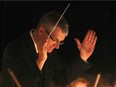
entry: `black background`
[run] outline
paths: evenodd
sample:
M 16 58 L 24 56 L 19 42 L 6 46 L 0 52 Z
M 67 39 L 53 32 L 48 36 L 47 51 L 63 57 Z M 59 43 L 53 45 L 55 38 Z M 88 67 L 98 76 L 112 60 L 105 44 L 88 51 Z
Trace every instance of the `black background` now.
M 62 60 L 68 64 L 73 58 L 77 53 L 76 52 L 78 51 L 75 44 L 74 37 L 80 38 L 81 42 L 88 29 L 92 29 L 96 31 L 98 38 L 98 39 L 94 52 L 90 61 L 93 66 L 89 71 L 90 72 L 104 72 L 102 73 L 116 72 L 116 50 L 115 52 L 116 46 L 116 38 L 115 40 L 116 35 L 115 31 L 116 27 L 116 2 L 114 1 L 66 1 L 18 1 L 1 1 L 0 4 L 1 11 L 0 12 L 1 16 L 1 20 L 0 37 L 1 38 L 0 45 L 0 67 L 2 64 L 2 58 L 3 52 L 7 44 L 12 40 L 16 38 L 23 33 L 28 29 L 36 28 L 35 27 L 41 17 L 46 13 L 50 11 L 57 11 L 61 13 L 62 13 L 68 4 L 70 3 L 70 5 L 64 16 L 68 21 L 69 22 L 70 30 L 69 36 L 66 38 L 65 43 L 59 50 L 59 54 L 60 54 Z

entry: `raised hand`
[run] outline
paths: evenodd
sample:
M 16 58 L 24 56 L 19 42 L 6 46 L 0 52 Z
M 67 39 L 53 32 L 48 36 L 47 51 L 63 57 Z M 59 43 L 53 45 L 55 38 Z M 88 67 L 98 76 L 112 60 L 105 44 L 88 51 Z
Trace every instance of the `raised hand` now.
M 94 50 L 96 43 L 97 39 L 96 32 L 92 30 L 88 30 L 88 31 L 83 40 L 81 44 L 80 40 L 77 38 L 75 38 L 75 40 L 77 44 L 77 46 L 80 52 L 80 56 L 84 61 L 88 61 L 87 60 L 92 54 Z
M 42 42 L 39 46 L 38 53 L 39 51 L 39 57 L 36 61 L 37 64 L 39 69 L 42 70 L 44 64 L 47 58 L 47 45 L 48 37 L 46 40 L 42 41 Z

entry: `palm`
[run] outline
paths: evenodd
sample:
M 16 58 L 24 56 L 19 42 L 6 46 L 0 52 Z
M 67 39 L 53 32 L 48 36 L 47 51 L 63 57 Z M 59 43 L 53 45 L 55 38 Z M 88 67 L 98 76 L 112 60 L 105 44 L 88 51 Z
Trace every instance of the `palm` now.
M 86 35 L 83 41 L 82 40 L 82 44 L 79 39 L 75 39 L 77 44 L 77 46 L 80 51 L 80 55 L 82 59 L 86 61 L 91 55 L 93 53 L 97 39 L 97 36 L 94 34 L 96 34 L 93 30 L 89 30 Z

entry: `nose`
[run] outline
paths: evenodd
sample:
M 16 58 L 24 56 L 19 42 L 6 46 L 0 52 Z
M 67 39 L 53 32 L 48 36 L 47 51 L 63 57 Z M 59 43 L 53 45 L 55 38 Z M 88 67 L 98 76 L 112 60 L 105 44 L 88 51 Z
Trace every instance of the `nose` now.
M 59 44 L 56 43 L 52 44 L 54 45 L 54 48 L 59 49 Z
M 59 44 L 57 44 L 56 49 L 59 49 Z

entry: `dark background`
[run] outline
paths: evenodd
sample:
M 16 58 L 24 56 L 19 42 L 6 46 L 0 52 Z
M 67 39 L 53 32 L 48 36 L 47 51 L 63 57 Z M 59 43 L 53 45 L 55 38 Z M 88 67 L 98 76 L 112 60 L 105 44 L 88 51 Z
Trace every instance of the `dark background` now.
M 66 1 L 19 1 L 8 1 L 1 1 L 0 4 L 1 23 L 0 34 L 1 41 L 0 42 L 0 68 L 2 64 L 2 60 L 3 52 L 7 44 L 12 40 L 16 38 L 23 33 L 28 29 L 36 28 L 35 27 L 41 16 L 50 11 L 57 11 L 61 13 L 62 13 L 68 4 L 70 2 L 70 6 L 64 15 L 67 20 L 68 20 L 70 27 L 70 32 L 68 37 L 66 38 L 65 43 L 59 50 L 59 53 L 63 61 L 68 64 L 75 56 L 77 51 L 76 45 L 74 39 L 74 37 L 80 38 L 80 40 L 82 40 L 88 29 L 92 29 L 96 31 L 98 38 L 98 39 L 95 50 L 93 54 L 91 59 L 89 60 L 93 66 L 89 71 L 90 72 L 98 72 L 107 73 L 116 72 L 116 50 L 115 52 L 116 46 L 116 38 L 115 40 L 116 35 L 115 31 L 116 27 L 116 2 L 114 1 Z

